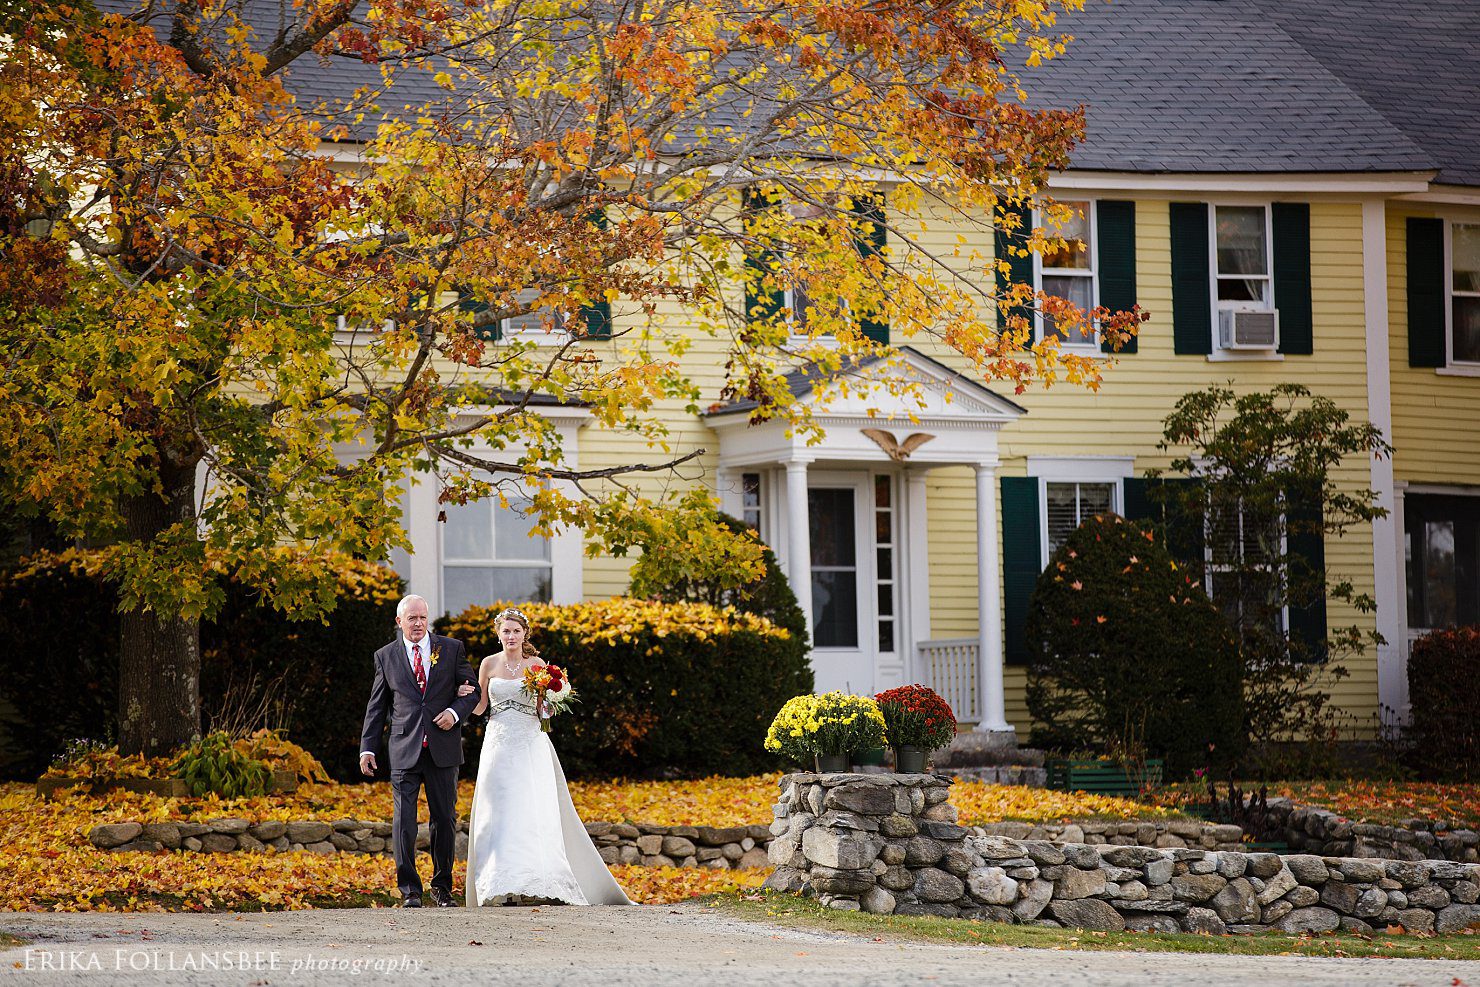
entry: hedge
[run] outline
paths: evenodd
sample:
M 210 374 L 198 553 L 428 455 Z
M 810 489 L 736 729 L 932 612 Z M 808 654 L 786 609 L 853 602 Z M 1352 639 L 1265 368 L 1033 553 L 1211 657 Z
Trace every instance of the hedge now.
M 777 759 L 762 748 L 769 723 L 788 698 L 812 690 L 813 679 L 803 642 L 763 617 L 697 603 L 668 603 L 624 598 L 568 605 L 525 604 L 520 607 L 531 623 L 531 641 L 545 659 L 567 668 L 580 702 L 554 724 L 553 737 L 567 772 L 577 776 L 686 776 L 747 774 L 778 767 Z M 500 650 L 493 619 L 502 607 L 477 607 L 438 622 L 438 632 L 465 641 L 473 661 Z
M 1480 627 L 1468 626 L 1427 634 L 1413 642 L 1408 662 L 1409 694 L 1412 720 L 1404 738 L 1412 762 L 1425 777 L 1443 780 L 1480 781 Z
M 272 725 L 286 724 L 290 737 L 317 757 L 331 774 L 344 781 L 357 779 L 358 738 L 371 682 L 373 652 L 394 637 L 394 603 L 401 591 L 400 578 L 384 567 L 348 559 L 342 561 L 339 605 L 323 620 L 296 621 L 260 603 L 255 595 L 227 579 L 226 602 L 214 618 L 201 624 L 203 727 L 209 728 L 227 704 L 251 706 L 266 698 L 280 705 Z M 117 734 L 117 676 L 120 635 L 115 591 L 74 556 L 46 556 L 21 569 L 0 575 L 0 638 L 16 645 L 0 650 L 0 675 L 6 683 L 0 703 L 0 776 L 30 780 L 39 776 L 70 739 L 82 737 L 111 741 Z

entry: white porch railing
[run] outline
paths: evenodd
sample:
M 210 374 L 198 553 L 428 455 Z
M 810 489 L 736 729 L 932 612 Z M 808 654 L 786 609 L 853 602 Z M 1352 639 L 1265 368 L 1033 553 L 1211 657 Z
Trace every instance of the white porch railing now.
M 979 678 L 979 641 L 975 638 L 930 640 L 917 645 L 917 668 L 921 683 L 933 689 L 949 704 L 959 722 L 977 723 L 981 720 Z

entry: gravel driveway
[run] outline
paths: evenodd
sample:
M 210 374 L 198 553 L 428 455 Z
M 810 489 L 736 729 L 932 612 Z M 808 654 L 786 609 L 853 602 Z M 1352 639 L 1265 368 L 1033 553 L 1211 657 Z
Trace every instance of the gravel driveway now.
M 1448 987 L 1458 982 L 1480 987 L 1480 962 L 1075 952 L 870 941 L 850 935 L 781 929 L 723 917 L 699 904 L 622 908 L 358 909 L 242 914 L 0 914 L 0 929 L 35 942 L 5 951 L 4 976 L 25 983 L 236 984 L 258 987 L 275 984 L 366 984 L 402 980 L 431 985 L 662 985 L 666 987 L 720 987 L 731 984 L 881 985 L 892 984 L 1135 987 L 1245 987 L 1252 983 L 1332 987 L 1406 985 Z

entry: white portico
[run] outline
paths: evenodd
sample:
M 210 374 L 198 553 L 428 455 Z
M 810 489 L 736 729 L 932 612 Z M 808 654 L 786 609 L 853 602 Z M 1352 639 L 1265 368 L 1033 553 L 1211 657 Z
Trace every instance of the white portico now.
M 867 364 L 849 371 L 848 394 L 829 393 L 826 404 L 817 404 L 816 377 L 799 370 L 788 377 L 797 400 L 810 405 L 826 436 L 811 447 L 782 420 L 750 424 L 754 404 L 740 401 L 706 416 L 719 439 L 719 491 L 725 511 L 755 524 L 782 564 L 812 629 L 812 659 L 818 692 L 839 689 L 863 695 L 917 680 L 933 686 L 953 704 L 959 718 L 991 731 L 1010 731 L 1004 711 L 1002 626 L 996 496 L 997 432 L 1026 412 L 1021 407 L 907 346 L 898 361 Z M 931 641 L 926 477 L 930 469 L 965 465 L 975 469 L 979 631 L 976 640 Z M 916 382 L 918 393 L 901 396 L 878 382 L 884 376 Z

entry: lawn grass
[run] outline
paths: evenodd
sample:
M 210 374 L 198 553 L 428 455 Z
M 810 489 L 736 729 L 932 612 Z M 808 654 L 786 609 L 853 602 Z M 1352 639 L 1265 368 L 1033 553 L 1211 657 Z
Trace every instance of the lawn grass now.
M 1444 935 L 1361 935 L 1351 934 L 1308 936 L 1277 934 L 1211 936 L 1207 935 L 1127 932 L 1115 933 L 1016 925 L 924 916 L 883 916 L 831 910 L 806 897 L 768 892 L 713 895 L 704 899 L 708 905 L 735 918 L 781 926 L 850 934 L 878 941 L 914 941 L 1058 950 L 1175 952 L 1241 955 L 1295 955 L 1325 957 L 1363 957 L 1480 960 L 1480 936 L 1462 934 Z

